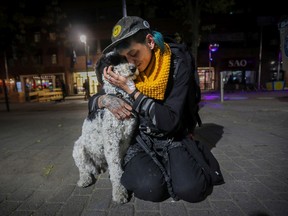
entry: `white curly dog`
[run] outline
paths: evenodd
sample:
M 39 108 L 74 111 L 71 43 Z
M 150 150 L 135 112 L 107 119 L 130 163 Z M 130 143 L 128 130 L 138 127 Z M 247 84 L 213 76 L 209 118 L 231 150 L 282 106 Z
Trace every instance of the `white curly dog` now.
M 129 145 L 135 128 L 137 124 L 137 118 L 132 118 L 123 120 L 119 120 L 107 109 L 102 109 L 96 111 L 93 117 L 87 117 L 84 121 L 82 128 L 82 135 L 74 142 L 73 155 L 74 161 L 79 170 L 79 175 L 80 177 L 77 183 L 78 187 L 87 187 L 93 183 L 93 175 L 97 180 L 97 176 L 102 172 L 104 172 L 108 169 L 110 178 L 112 185 L 112 200 L 118 203 L 124 203 L 128 202 L 128 192 L 120 182 L 123 171 L 122 166 L 123 162 L 123 158 Z M 124 62 L 123 58 L 114 52 L 110 52 L 100 58 L 96 65 L 96 74 L 100 83 L 103 82 L 103 88 L 106 94 L 118 95 L 122 95 L 124 100 L 132 102 L 128 94 L 122 90 L 112 85 L 102 77 L 103 68 L 108 65 L 113 65 L 114 72 L 133 80 L 134 80 L 139 73 L 135 65 Z

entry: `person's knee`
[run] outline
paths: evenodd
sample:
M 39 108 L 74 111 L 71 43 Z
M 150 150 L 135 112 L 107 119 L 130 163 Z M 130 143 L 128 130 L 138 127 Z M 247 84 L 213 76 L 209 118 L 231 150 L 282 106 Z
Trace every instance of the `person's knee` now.
M 165 182 L 165 184 L 158 184 L 154 182 L 150 181 L 149 184 L 143 185 L 142 185 L 134 190 L 134 193 L 135 197 L 136 197 L 143 200 L 155 202 L 160 202 L 165 200 L 169 198 L 170 197 L 167 190 L 167 186 Z
M 179 198 L 185 201 L 194 203 L 197 202 L 203 201 L 207 196 L 209 194 L 208 192 L 210 189 L 205 179 L 204 178 L 202 179 L 198 179 L 198 182 L 188 181 L 184 184 L 179 185 L 174 187 L 174 192 L 178 197 Z
M 169 194 L 167 189 L 167 185 L 164 180 L 161 176 L 157 177 L 158 176 L 151 176 L 151 178 L 148 176 L 144 177 L 146 178 L 141 180 L 142 179 L 135 178 L 132 180 L 128 178 L 131 176 L 126 176 L 124 171 L 121 181 L 122 183 L 126 189 L 134 193 L 134 196 L 140 199 L 148 201 L 156 202 L 160 202 L 165 200 L 169 198 Z

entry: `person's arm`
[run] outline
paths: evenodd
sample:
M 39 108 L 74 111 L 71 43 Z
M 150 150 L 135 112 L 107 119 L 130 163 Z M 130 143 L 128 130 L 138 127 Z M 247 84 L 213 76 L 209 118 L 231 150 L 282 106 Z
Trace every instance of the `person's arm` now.
M 143 117 L 144 117 L 147 124 L 165 133 L 170 133 L 175 132 L 179 125 L 184 111 L 184 107 L 186 102 L 186 98 L 191 78 L 190 72 L 187 65 L 182 61 L 179 66 L 179 70 L 176 78 L 171 89 L 163 103 L 154 100 L 140 93 L 135 94 L 135 101 L 133 105 L 133 109 Z
M 105 93 L 106 92 L 102 91 L 98 93 L 97 93 L 90 98 L 89 99 L 88 103 L 89 113 L 94 112 L 99 109 L 101 108 L 98 105 L 98 100 L 100 96 L 105 95 Z
M 96 113 L 101 109 L 107 108 L 108 110 L 114 114 L 117 119 L 121 119 L 122 120 L 126 118 L 130 118 L 131 114 L 132 107 L 125 101 L 122 99 L 112 95 L 108 95 L 103 91 L 94 95 L 90 98 L 88 103 L 89 111 L 88 117 L 89 119 L 93 119 Z
M 88 119 L 92 120 L 93 119 L 94 119 L 96 114 L 99 110 L 100 109 L 98 105 L 98 100 L 101 95 L 105 95 L 105 93 L 102 89 L 100 92 L 95 94 L 91 97 L 89 98 L 88 103 Z

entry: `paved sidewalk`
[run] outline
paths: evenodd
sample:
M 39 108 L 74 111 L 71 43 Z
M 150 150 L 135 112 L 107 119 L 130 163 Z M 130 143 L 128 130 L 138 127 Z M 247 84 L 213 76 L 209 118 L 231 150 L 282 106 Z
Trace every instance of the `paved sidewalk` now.
M 77 187 L 78 171 L 72 157 L 73 142 L 79 137 L 83 120 L 87 113 L 87 102 L 82 99 L 66 100 L 65 102 L 10 104 L 10 112 L 5 111 L 5 104 L 0 104 L 0 216 L 53 215 L 74 216 L 181 216 L 288 216 L 288 91 L 274 92 L 230 93 L 225 95 L 223 104 L 218 93 L 204 93 L 200 113 L 203 123 L 203 127 L 197 129 L 197 138 L 211 147 L 214 154 L 219 161 L 226 183 L 215 187 L 213 193 L 205 201 L 198 203 L 188 203 L 183 201 L 173 202 L 169 200 L 159 203 L 148 202 L 133 198 L 129 203 L 122 205 L 116 205 L 111 200 L 111 186 L 107 174 L 102 174 L 95 184 L 85 189 Z

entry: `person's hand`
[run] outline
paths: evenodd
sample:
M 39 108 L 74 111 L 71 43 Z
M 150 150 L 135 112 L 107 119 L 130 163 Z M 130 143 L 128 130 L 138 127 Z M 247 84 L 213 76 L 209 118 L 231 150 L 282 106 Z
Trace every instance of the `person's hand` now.
M 131 79 L 127 79 L 126 77 L 121 76 L 118 74 L 116 74 L 112 69 L 114 68 L 111 66 L 104 68 L 104 78 L 113 85 L 114 85 L 122 89 L 128 93 L 129 94 L 130 94 L 136 89 L 135 84 Z
M 132 107 L 127 103 L 123 100 L 115 96 L 109 95 L 102 95 L 98 100 L 98 104 L 100 108 L 107 108 L 117 119 L 122 120 L 130 118 L 132 113 Z

